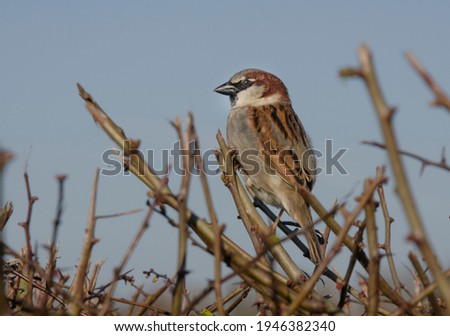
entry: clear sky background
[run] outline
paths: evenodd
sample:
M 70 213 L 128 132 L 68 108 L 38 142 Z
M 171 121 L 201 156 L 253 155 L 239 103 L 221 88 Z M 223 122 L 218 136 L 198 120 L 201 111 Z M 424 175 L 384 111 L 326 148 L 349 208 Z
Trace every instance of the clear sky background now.
M 6 171 L 3 197 L 14 202 L 15 211 L 5 231 L 6 241 L 15 248 L 25 245 L 23 231 L 17 224 L 26 218 L 26 193 L 22 175 L 27 161 L 33 195 L 40 197 L 33 211 L 32 236 L 42 261 L 47 258 L 43 245 L 50 239 L 52 221 L 55 215 L 57 190 L 55 174 L 67 174 L 65 207 L 60 235 L 60 268 L 73 274 L 80 250 L 87 218 L 95 167 L 106 167 L 101 161 L 102 152 L 115 146 L 92 120 L 78 94 L 75 84 L 80 82 L 130 137 L 142 139 L 142 149 L 154 149 L 156 162 L 162 149 L 171 149 L 176 135 L 169 122 L 179 115 L 184 121 L 188 111 L 193 111 L 203 150 L 216 147 L 215 134 L 218 129 L 225 130 L 229 102 L 226 97 L 214 93 L 213 89 L 239 70 L 250 67 L 263 69 L 278 75 L 289 88 L 293 105 L 318 150 L 324 150 L 325 139 L 332 139 L 335 149 L 349 148 L 341 161 L 349 174 L 345 176 L 336 173 L 319 176 L 314 193 L 329 208 L 335 200 L 347 199 L 350 209 L 355 205 L 354 198 L 362 189 L 364 178 L 374 175 L 376 166 L 389 164 L 384 151 L 359 144 L 363 140 L 382 140 L 377 121 L 364 86 L 359 80 L 341 80 L 337 74 L 342 66 L 357 65 L 357 47 L 365 41 L 373 51 L 380 80 L 388 102 L 399 108 L 394 121 L 401 148 L 438 161 L 443 146 L 450 147 L 449 112 L 428 107 L 432 96 L 405 60 L 404 51 L 412 50 L 442 86 L 450 92 L 449 2 L 392 1 L 247 1 L 0 1 L 0 146 L 13 152 L 16 158 Z M 410 181 L 430 238 L 442 264 L 447 268 L 450 263 L 449 236 L 450 174 L 429 167 L 420 177 L 420 163 L 405 158 Z M 146 290 L 154 287 L 140 272 L 152 268 L 169 275 L 175 273 L 178 232 L 156 216 L 127 268 L 133 270 L 139 284 L 147 281 Z M 107 259 L 102 280 L 108 281 L 144 216 L 143 212 L 135 215 L 99 221 L 96 234 L 99 240 L 92 257 Z M 98 198 L 98 215 L 145 207 L 147 189 L 133 176 L 101 177 Z M 218 176 L 210 176 L 219 222 L 227 224 L 225 233 L 250 250 L 250 243 L 236 215 L 231 197 Z M 407 252 L 415 247 L 406 240 L 408 227 L 390 177 L 386 190 L 391 214 L 396 220 L 393 229 L 393 247 L 399 270 L 406 277 Z M 190 284 L 200 289 L 212 275 L 213 259 L 190 247 L 188 263 Z M 188 205 L 202 216 L 208 215 L 196 180 Z M 175 191 L 179 186 L 179 179 L 171 174 L 171 186 Z M 298 263 L 304 267 L 305 260 L 298 254 Z

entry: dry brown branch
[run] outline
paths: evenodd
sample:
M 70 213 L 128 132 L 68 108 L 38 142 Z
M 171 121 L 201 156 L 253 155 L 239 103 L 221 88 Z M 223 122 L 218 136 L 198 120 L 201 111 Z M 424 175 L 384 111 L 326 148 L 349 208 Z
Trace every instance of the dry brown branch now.
M 103 266 L 106 260 L 104 259 L 100 259 L 95 262 L 93 270 L 90 275 L 90 278 L 87 287 L 87 293 L 89 294 L 93 293 L 97 285 L 97 282 L 101 267 Z
M 125 266 L 129 260 L 136 248 L 138 244 L 145 232 L 148 228 L 150 219 L 155 212 L 155 208 L 159 202 L 160 193 L 156 191 L 155 196 L 156 198 L 154 203 L 150 207 L 135 236 L 125 253 L 119 265 L 114 268 L 113 276 L 113 280 L 111 281 L 111 285 L 107 294 L 105 300 L 102 310 L 100 311 L 100 315 L 104 315 L 107 314 L 110 308 L 110 303 L 113 297 L 114 291 L 116 287 L 118 281 L 121 279 L 121 275 Z M 164 185 L 168 183 L 166 178 Z
M 188 237 L 187 214 L 187 201 L 191 178 L 191 174 L 194 162 L 193 155 L 190 147 L 192 136 L 192 119 L 188 117 L 188 125 L 184 136 L 182 131 L 180 119 L 177 117 L 175 121 L 172 124 L 178 135 L 182 155 L 183 169 L 184 175 L 183 173 L 180 190 L 178 195 L 179 213 L 179 229 L 178 252 L 177 279 L 173 293 L 172 312 L 174 316 L 179 316 L 182 310 L 183 298 L 186 288 L 185 282 L 186 272 L 187 245 Z
M 87 274 L 91 258 L 93 246 L 97 241 L 95 238 L 96 213 L 97 197 L 99 177 L 99 169 L 97 168 L 95 173 L 88 220 L 85 232 L 83 245 L 79 263 L 77 269 L 72 285 L 68 293 L 72 301 L 70 304 L 69 309 L 71 315 L 77 315 L 80 313 L 84 290 L 86 275 Z
M 32 195 L 30 185 L 28 171 L 24 171 L 24 176 L 26 188 L 28 204 L 27 214 L 26 221 L 19 224 L 20 226 L 24 228 L 26 244 L 26 257 L 28 261 L 26 265 L 27 273 L 29 279 L 32 279 L 35 271 L 32 264 L 33 256 L 34 256 L 31 245 L 31 239 L 30 230 L 31 220 L 33 208 L 34 203 L 38 200 L 38 197 Z M 32 292 L 33 284 L 30 280 L 27 284 L 26 299 L 26 304 L 32 307 Z
M 237 299 L 228 307 L 226 311 L 226 315 L 228 315 L 240 304 L 246 299 L 248 294 L 251 289 L 252 288 L 248 286 L 246 287 L 245 287 Z
M 146 295 L 143 304 L 146 306 L 150 306 L 160 298 L 169 288 L 173 288 L 173 284 L 176 280 L 176 276 L 175 275 L 171 277 L 164 276 L 165 282 L 164 280 L 164 285 L 154 292 L 152 294 Z M 140 316 L 144 315 L 147 309 L 146 308 L 142 306 L 136 312 L 136 316 Z M 153 269 L 152 269 L 147 273 L 152 274 L 150 273 L 155 273 Z M 161 276 L 159 274 L 158 278 L 163 276 Z M 146 272 L 143 273 L 147 274 Z
M 329 213 L 330 213 L 307 188 L 300 188 L 299 191 L 305 199 L 332 231 L 334 234 L 339 235 L 342 230 L 341 226 L 336 221 Z M 379 277 L 379 288 L 383 293 L 387 297 L 396 305 L 402 306 L 407 304 L 403 297 L 392 288 L 382 276 Z M 362 249 L 357 252 L 357 259 L 366 270 L 368 269 L 368 258 Z M 348 235 L 346 235 L 342 242 L 348 247 L 348 249 L 353 252 L 357 247 L 354 240 Z M 408 310 L 408 313 L 414 314 L 413 310 Z
M 30 281 L 30 279 L 21 272 L 15 271 L 14 269 L 8 268 L 8 273 L 14 274 L 14 275 L 28 283 L 31 283 L 33 287 L 45 293 L 56 301 L 58 302 L 64 307 L 66 306 L 66 302 L 57 295 L 50 290 L 45 287 L 34 281 Z
M 64 175 L 57 175 L 56 179 L 58 183 L 58 191 L 57 206 L 55 218 L 53 222 L 52 235 L 51 242 L 49 247 L 49 258 L 46 269 L 47 273 L 45 278 L 42 279 L 42 285 L 48 288 L 53 288 L 53 278 L 56 266 L 57 257 L 57 253 L 58 249 L 56 245 L 59 226 L 60 226 L 63 211 L 64 199 L 64 183 L 67 177 Z M 50 307 L 48 304 L 48 295 L 44 292 L 43 294 L 39 295 L 36 301 L 36 306 L 41 308 L 45 313 L 46 309 L 46 306 Z
M 222 156 L 225 160 L 225 174 L 231 176 L 228 185 L 237 206 L 239 214 L 245 225 L 250 236 L 253 230 L 256 230 L 261 240 L 269 244 L 269 251 L 277 262 L 293 282 L 302 284 L 306 280 L 306 275 L 297 265 L 279 242 L 279 238 L 274 235 L 264 222 L 262 218 L 255 208 L 250 198 L 241 181 L 237 176 L 234 170 L 233 157 L 233 152 L 226 144 L 219 130 L 216 137 L 222 152 Z M 258 244 L 255 248 L 259 254 L 264 247 Z M 267 261 L 264 260 L 267 266 Z
M 423 291 L 418 294 L 412 299 L 408 302 L 408 306 L 402 306 L 399 307 L 390 315 L 395 316 L 399 316 L 405 314 L 405 311 L 408 307 L 409 306 L 414 307 L 420 303 L 425 297 L 430 295 L 431 293 L 437 289 L 437 284 L 438 283 L 434 282 L 431 284 L 422 290 Z M 450 282 L 450 269 L 446 271 L 445 275 Z
M 380 88 L 374 68 L 371 52 L 366 45 L 362 45 L 359 49 L 360 73 L 359 77 L 363 79 L 366 85 L 376 112 L 385 141 L 396 183 L 396 188 L 409 223 L 411 230 L 410 240 L 417 245 L 437 282 L 447 307 L 447 314 L 450 314 L 450 285 L 445 276 L 425 233 L 424 226 L 412 194 L 409 183 L 406 176 L 404 167 L 398 151 L 397 139 L 393 129 L 392 118 L 395 110 L 387 105 Z
M 113 214 L 103 215 L 98 215 L 96 216 L 96 220 L 102 219 L 106 219 L 118 217 L 134 214 L 138 213 L 142 211 L 142 209 L 133 209 L 131 210 L 125 211 Z
M 214 288 L 216 296 L 216 302 L 219 315 L 225 315 L 225 311 L 223 305 L 222 291 L 220 282 L 221 276 L 222 247 L 221 242 L 221 236 L 226 226 L 218 224 L 217 216 L 214 208 L 210 190 L 204 169 L 202 158 L 200 154 L 200 144 L 198 135 L 195 128 L 194 118 L 192 113 L 188 113 L 192 121 L 191 125 L 192 129 L 192 136 L 194 143 L 194 157 L 197 168 L 199 171 L 200 178 L 211 223 L 213 229 L 215 234 L 215 239 L 213 252 L 215 257 L 214 268 Z
M 433 100 L 431 104 L 434 106 L 438 106 L 443 107 L 450 113 L 450 99 L 446 94 L 434 80 L 430 74 L 426 70 L 412 52 L 406 52 L 405 56 L 411 65 L 422 78 L 426 84 L 431 90 L 435 96 L 434 102 Z
M 385 223 L 385 240 L 382 246 L 385 251 L 394 285 L 396 291 L 400 293 L 401 285 L 395 265 L 392 251 L 391 246 L 391 227 L 394 220 L 389 214 L 383 188 L 382 186 L 379 186 L 377 190 L 379 197 L 384 219 Z
M 286 313 L 288 315 L 292 315 L 300 304 L 307 298 L 309 293 L 313 290 L 315 284 L 318 280 L 331 261 L 340 250 L 343 242 L 347 236 L 348 231 L 349 231 L 358 215 L 363 210 L 365 205 L 371 200 L 374 190 L 380 185 L 385 182 L 385 179 L 383 169 L 379 168 L 376 175 L 375 179 L 368 182 L 368 184 L 364 192 L 359 198 L 359 202 L 355 209 L 347 219 L 342 229 L 337 236 L 334 244 L 332 248 L 328 253 L 320 264 L 316 268 L 313 274 L 305 284 L 302 289 L 302 292 L 293 300 Z
M 379 255 L 378 250 L 377 227 L 375 221 L 375 205 L 373 199 L 373 191 L 369 200 L 364 206 L 365 212 L 365 222 L 367 237 L 369 252 L 368 281 L 368 303 L 367 315 L 372 316 L 376 316 L 378 311 L 379 301 L 378 289 L 379 277 Z M 365 190 L 369 190 L 370 186 L 370 181 L 366 181 L 365 186 Z M 377 187 L 378 189 L 381 185 L 380 183 Z
M 273 289 L 283 302 L 290 302 L 297 294 L 300 288 L 290 288 L 288 280 L 280 274 L 275 273 L 277 284 L 271 287 L 273 275 L 271 269 L 264 264 L 258 261 L 250 268 L 245 268 L 246 265 L 254 259 L 234 243 L 227 236 L 223 235 L 221 237 L 223 250 L 222 255 L 222 259 L 231 267 L 236 270 L 240 270 L 240 276 L 262 294 L 268 301 L 272 296 Z M 125 155 L 129 155 L 130 160 L 128 166 L 129 170 L 134 174 L 153 191 L 157 190 L 162 183 L 160 179 L 153 173 L 151 168 L 145 163 L 140 155 L 130 155 L 130 151 L 136 148 L 126 137 L 122 129 L 115 124 L 98 105 L 91 96 L 79 85 L 80 96 L 85 100 L 87 109 L 90 111 L 94 118 L 105 131 L 117 144 L 123 148 Z M 212 228 L 207 222 L 196 215 L 188 209 L 186 209 L 187 223 L 208 247 L 212 251 L 214 248 L 215 234 Z M 299 308 L 298 312 L 303 314 L 316 311 L 324 312 L 336 310 L 331 305 L 325 302 L 305 302 Z M 163 187 L 163 203 L 174 209 L 176 211 L 180 211 L 180 205 L 177 197 L 174 196 L 169 187 Z
M 234 163 L 234 151 L 228 148 L 220 131 L 216 135 L 220 148 L 217 152 L 217 159 L 222 171 L 222 180 L 230 192 L 241 220 L 250 238 L 256 253 L 259 253 L 265 249 L 257 234 L 255 234 L 255 228 L 256 226 L 251 219 L 242 200 L 237 186 L 238 178 L 233 167 Z M 263 259 L 262 261 L 268 266 L 267 260 Z
M 11 202 L 6 202 L 6 204 L 3 203 L 3 173 L 4 169 L 8 162 L 12 160 L 13 156 L 11 152 L 4 150 L 0 149 L 0 316 L 7 314 L 8 310 L 8 307 L 5 290 L 5 286 L 3 284 L 4 275 L 3 262 L 4 251 L 3 250 L 3 230 L 8 220 L 12 214 L 14 208 Z
M 146 310 L 149 310 L 155 313 L 165 316 L 171 316 L 171 313 L 167 311 L 151 306 L 141 303 L 134 301 L 127 300 L 122 298 L 111 298 L 111 301 L 118 302 L 133 306 L 142 308 Z
M 14 210 L 14 207 L 12 203 L 10 202 L 6 202 L 3 208 L 0 208 L 0 237 L 1 239 L 1 234 L 7 222 L 11 216 Z M 2 241 L 0 238 L 0 242 Z
M 450 172 L 450 165 L 447 164 L 445 153 L 445 148 L 443 148 L 442 153 L 442 155 L 440 161 L 435 161 L 429 160 L 423 157 L 408 151 L 398 150 L 398 153 L 407 157 L 409 157 L 418 160 L 421 164 L 421 174 L 422 174 L 427 166 L 431 166 L 439 168 Z M 383 149 L 387 149 L 386 145 L 379 143 L 375 141 L 362 141 L 363 144 L 369 145 Z
M 417 257 L 412 251 L 408 255 L 411 262 L 413 266 L 417 273 L 417 275 L 420 280 L 421 281 L 424 288 L 430 285 L 430 282 Z M 437 315 L 442 315 L 441 307 L 440 306 L 438 302 L 437 298 L 433 292 L 430 292 L 428 295 L 429 302 L 433 309 L 433 312 Z
M 241 283 L 222 300 L 222 304 L 226 304 L 235 298 L 238 297 L 230 306 L 227 310 L 226 313 L 224 311 L 224 315 L 229 315 L 229 313 L 239 305 L 245 298 L 250 289 L 250 287 L 244 283 Z M 202 310 L 202 315 L 206 310 L 209 314 L 213 314 L 216 311 L 218 311 L 218 303 L 216 302 Z
M 349 287 L 349 283 L 355 267 L 358 253 L 362 250 L 362 245 L 363 235 L 365 228 L 365 222 L 360 222 L 359 229 L 355 237 L 355 250 L 353 251 L 348 264 L 346 273 L 344 277 L 341 281 L 341 283 L 337 283 L 338 288 L 342 288 L 340 295 L 340 298 L 338 306 L 342 309 L 347 301 L 347 295 Z M 359 301 L 363 299 L 358 296 Z M 367 305 L 367 302 L 363 302 L 363 304 Z

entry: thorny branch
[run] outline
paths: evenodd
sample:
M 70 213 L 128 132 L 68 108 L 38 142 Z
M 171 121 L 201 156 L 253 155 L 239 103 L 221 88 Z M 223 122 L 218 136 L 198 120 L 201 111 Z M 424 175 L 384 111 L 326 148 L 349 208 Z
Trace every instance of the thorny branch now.
M 409 223 L 411 231 L 410 240 L 413 241 L 420 250 L 432 273 L 437 283 L 447 307 L 447 314 L 450 314 L 450 284 L 447 280 L 436 256 L 429 243 L 419 211 L 414 199 L 405 171 L 404 166 L 399 154 L 396 135 L 393 128 L 392 119 L 395 109 L 389 107 L 386 102 L 380 87 L 374 67 L 372 55 L 367 45 L 363 44 L 359 49 L 359 54 L 360 68 L 354 71 L 346 69 L 341 70 L 341 77 L 355 76 L 363 79 L 372 101 L 385 141 L 396 183 L 396 188 Z
M 421 77 L 434 94 L 435 98 L 431 105 L 443 107 L 450 113 L 450 99 L 446 94 L 434 80 L 430 74 L 426 70 L 412 52 L 406 52 L 405 56 L 412 66 Z
M 433 161 L 408 151 L 398 150 L 399 154 L 415 159 L 421 162 L 421 175 L 427 166 L 431 166 L 443 169 L 450 172 L 450 165 L 447 163 L 445 153 L 445 146 L 442 150 L 442 153 L 440 161 Z M 376 147 L 383 149 L 387 149 L 386 145 L 375 141 L 362 141 L 362 143 L 368 145 Z

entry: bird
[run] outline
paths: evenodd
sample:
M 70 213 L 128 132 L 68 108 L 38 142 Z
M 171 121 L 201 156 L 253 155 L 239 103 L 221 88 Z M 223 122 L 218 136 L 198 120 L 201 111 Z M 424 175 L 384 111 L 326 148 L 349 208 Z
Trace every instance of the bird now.
M 318 239 L 313 225 L 310 207 L 298 190 L 302 186 L 312 191 L 316 178 L 316 160 L 312 150 L 311 142 L 299 118 L 292 107 L 287 87 L 278 77 L 268 72 L 257 69 L 246 69 L 236 73 L 225 83 L 217 87 L 214 91 L 230 97 L 231 107 L 228 115 L 226 132 L 228 145 L 235 150 L 235 159 L 244 178 L 246 187 L 253 196 L 266 203 L 286 211 L 303 229 L 308 244 L 311 262 L 318 264 L 323 258 L 320 251 Z

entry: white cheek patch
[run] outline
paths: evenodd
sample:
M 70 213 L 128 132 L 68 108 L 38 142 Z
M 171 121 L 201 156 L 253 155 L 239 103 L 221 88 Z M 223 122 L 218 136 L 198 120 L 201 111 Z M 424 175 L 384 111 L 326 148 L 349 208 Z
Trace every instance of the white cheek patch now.
M 268 97 L 262 97 L 264 93 L 264 90 L 262 86 L 252 86 L 247 89 L 242 91 L 237 94 L 233 107 L 254 106 L 258 106 L 274 104 L 278 103 L 280 100 L 280 94 L 274 94 Z

